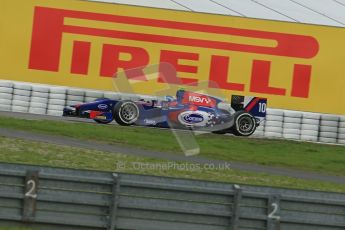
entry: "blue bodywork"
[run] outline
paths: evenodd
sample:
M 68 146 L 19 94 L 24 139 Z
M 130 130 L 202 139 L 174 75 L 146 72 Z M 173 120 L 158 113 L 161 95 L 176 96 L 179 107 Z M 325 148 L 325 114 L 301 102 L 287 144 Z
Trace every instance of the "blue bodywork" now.
M 166 97 L 166 100 L 159 101 L 155 100 L 146 101 L 140 100 L 133 102 L 139 107 L 139 116 L 133 125 L 160 127 L 167 128 L 176 127 L 180 128 L 209 129 L 215 131 L 222 129 L 229 129 L 229 133 L 234 123 L 234 117 L 238 110 L 246 110 L 250 104 L 249 102 L 247 107 L 243 106 L 238 109 L 234 109 L 227 103 L 218 98 L 206 95 L 179 90 L 176 95 L 176 99 L 171 97 Z M 66 107 L 63 112 L 63 116 L 72 116 L 93 119 L 100 123 L 108 123 L 114 120 L 114 112 L 115 107 L 121 100 L 114 100 L 106 98 L 101 98 L 93 102 L 85 103 Z M 265 118 L 266 114 L 260 107 L 264 103 L 266 107 L 266 99 L 253 97 L 250 108 L 247 112 L 251 114 L 255 117 L 257 125 Z

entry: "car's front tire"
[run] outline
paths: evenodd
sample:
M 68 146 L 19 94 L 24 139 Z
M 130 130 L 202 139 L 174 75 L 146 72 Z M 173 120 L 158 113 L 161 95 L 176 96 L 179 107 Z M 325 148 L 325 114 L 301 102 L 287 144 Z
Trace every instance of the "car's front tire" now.
M 115 105 L 113 113 L 115 121 L 119 124 L 125 126 L 133 125 L 137 120 L 138 120 L 140 111 L 138 106 L 135 102 L 128 100 L 123 100 L 125 101 L 120 101 Z
M 223 135 L 229 132 L 228 130 L 219 130 L 217 131 L 212 131 L 212 133 L 216 134 Z
M 112 120 L 106 120 L 94 119 L 94 121 L 100 124 L 108 124 L 112 122 Z
M 238 113 L 235 118 L 235 123 L 233 129 L 233 131 L 234 135 L 239 136 L 249 136 L 253 134 L 255 132 L 256 128 L 256 122 L 255 117 L 248 113 L 243 111 L 243 112 Z

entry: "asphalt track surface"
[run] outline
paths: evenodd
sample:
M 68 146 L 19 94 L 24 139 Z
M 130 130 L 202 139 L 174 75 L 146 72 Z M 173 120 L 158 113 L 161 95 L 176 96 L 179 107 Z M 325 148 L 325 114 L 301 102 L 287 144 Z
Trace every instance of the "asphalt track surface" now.
M 58 145 L 67 146 L 113 153 L 120 153 L 133 156 L 143 157 L 147 157 L 164 160 L 165 161 L 173 161 L 197 164 L 206 164 L 223 165 L 226 163 L 230 164 L 231 169 L 257 173 L 264 173 L 273 175 L 284 176 L 301 179 L 309 180 L 313 180 L 341 184 L 345 184 L 345 177 L 321 174 L 279 167 L 274 167 L 236 162 L 230 162 L 205 158 L 200 156 L 192 156 L 188 157 L 181 155 L 170 153 L 144 150 L 137 148 L 120 146 L 97 142 L 88 141 L 67 137 L 44 134 L 40 134 L 32 132 L 22 131 L 0 128 L 0 136 L 14 138 L 18 138 L 27 140 L 40 142 Z M 7 112 L 0 112 L 0 116 L 20 118 L 32 120 L 58 120 L 68 122 L 85 122 L 97 124 L 91 120 L 75 118 L 56 117 L 52 116 L 31 114 Z

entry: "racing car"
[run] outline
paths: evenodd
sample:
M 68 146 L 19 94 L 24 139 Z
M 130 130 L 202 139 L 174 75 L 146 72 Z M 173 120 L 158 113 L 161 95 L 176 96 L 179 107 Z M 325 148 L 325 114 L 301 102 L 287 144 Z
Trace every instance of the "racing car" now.
M 171 128 L 201 130 L 208 131 L 219 134 L 232 133 L 239 136 L 251 136 L 266 116 L 267 98 L 233 95 L 231 99 L 231 103 L 226 102 L 221 99 L 216 97 L 194 92 L 182 90 L 178 90 L 175 97 L 167 96 L 160 100 L 139 100 L 135 101 L 129 100 L 116 100 L 105 98 L 98 99 L 93 102 L 86 103 L 68 106 L 63 111 L 63 116 L 69 116 L 87 118 L 92 119 L 98 123 L 107 124 L 114 120 L 120 125 L 126 126 L 133 125 L 167 128 Z

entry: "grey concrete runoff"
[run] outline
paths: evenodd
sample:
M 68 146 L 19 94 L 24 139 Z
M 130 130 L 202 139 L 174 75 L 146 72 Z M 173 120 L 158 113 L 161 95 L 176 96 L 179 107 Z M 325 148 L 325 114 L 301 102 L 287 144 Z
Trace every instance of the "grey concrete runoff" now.
M 280 176 L 285 176 L 299 179 L 320 181 L 339 184 L 345 184 L 345 176 L 336 176 L 298 170 L 281 167 L 275 167 L 252 164 L 248 163 L 234 162 L 230 162 L 206 158 L 201 156 L 193 156 L 187 157 L 181 154 L 177 154 L 157 151 L 145 150 L 138 148 L 95 142 L 88 140 L 82 140 L 74 138 L 45 134 L 41 134 L 25 131 L 21 131 L 10 129 L 0 128 L 0 136 L 12 138 L 18 138 L 26 140 L 47 143 L 57 145 L 67 146 L 100 151 L 114 153 L 120 153 L 133 156 L 154 158 L 163 160 L 201 164 L 208 164 L 221 165 L 226 163 L 230 164 L 231 169 L 257 173 L 262 173 Z M 56 117 L 45 115 L 38 115 L 21 113 L 5 112 L 0 112 L 0 116 L 14 117 L 17 118 L 37 120 L 59 120 L 69 122 L 73 122 L 78 121 L 83 122 L 87 122 L 87 120 L 83 119 Z

